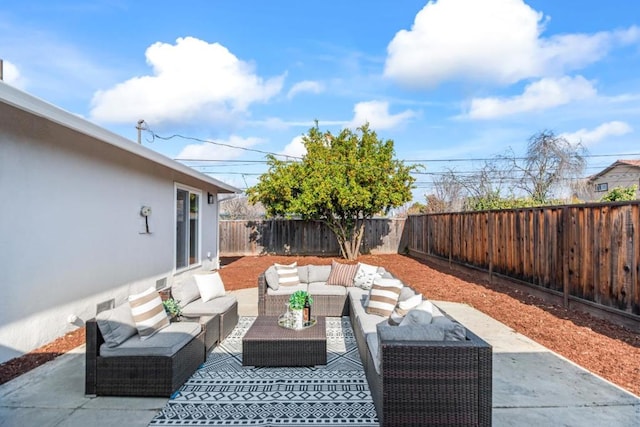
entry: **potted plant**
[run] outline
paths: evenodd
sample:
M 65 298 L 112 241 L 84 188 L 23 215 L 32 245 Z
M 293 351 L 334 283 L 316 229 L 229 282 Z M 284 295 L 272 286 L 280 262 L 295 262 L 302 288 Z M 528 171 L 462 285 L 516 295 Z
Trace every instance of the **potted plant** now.
M 299 290 L 290 295 L 289 302 L 289 308 L 291 312 L 293 319 L 293 324 L 294 328 L 299 329 L 303 327 L 303 310 L 307 301 L 310 303 L 313 301 L 311 295 L 307 291 Z
M 169 298 L 165 300 L 164 299 L 163 304 L 164 308 L 167 313 L 172 321 L 178 320 L 182 314 L 182 311 L 178 301 L 171 298 Z

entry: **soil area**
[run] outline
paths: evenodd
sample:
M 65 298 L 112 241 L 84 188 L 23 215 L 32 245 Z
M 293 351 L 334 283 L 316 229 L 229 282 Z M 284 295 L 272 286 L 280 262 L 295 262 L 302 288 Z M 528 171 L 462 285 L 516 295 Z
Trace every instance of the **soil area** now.
M 590 371 L 639 396 L 640 395 L 640 334 L 584 313 L 565 309 L 504 285 L 492 284 L 472 273 L 453 272 L 404 255 L 363 255 L 357 260 L 364 263 L 382 266 L 429 299 L 466 303 Z M 275 262 L 286 263 L 297 261 L 299 265 L 314 264 L 330 264 L 333 258 L 339 262 L 347 262 L 342 259 L 327 257 L 280 256 L 222 258 L 221 274 L 226 290 L 235 290 L 257 286 L 257 276 Z M 41 348 L 0 365 L 0 385 L 84 343 L 84 328 L 81 328 Z

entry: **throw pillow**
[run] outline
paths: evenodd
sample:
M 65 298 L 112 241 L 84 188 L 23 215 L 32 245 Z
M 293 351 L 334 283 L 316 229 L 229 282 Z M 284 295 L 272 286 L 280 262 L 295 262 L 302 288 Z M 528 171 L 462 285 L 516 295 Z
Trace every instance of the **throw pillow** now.
M 274 264 L 265 271 L 265 278 L 267 286 L 273 290 L 278 290 L 279 288 L 279 279 L 277 271 Z
M 466 329 L 459 323 L 445 316 L 437 316 L 432 319 L 432 325 L 433 325 L 442 329 L 444 333 L 444 339 L 452 341 L 466 341 Z
M 283 265 L 275 263 L 274 265 L 277 272 L 278 278 L 278 282 L 280 286 L 296 286 L 300 284 L 297 266 L 297 262 L 287 265 Z
M 414 294 L 413 296 L 405 300 L 399 300 L 397 305 L 392 313 L 389 318 L 389 324 L 393 325 L 397 325 L 401 323 L 409 311 L 421 304 L 422 300 L 422 294 Z
M 382 275 L 378 273 L 378 267 L 362 263 L 357 264 L 358 267 L 355 275 L 353 281 L 354 286 L 359 287 L 363 289 L 369 290 L 371 287 L 375 278 L 377 277 L 381 277 Z
M 422 310 L 414 310 L 409 311 L 399 325 L 400 327 L 409 326 L 429 325 L 432 321 L 432 316 L 429 312 Z
M 96 321 L 107 347 L 111 348 L 116 347 L 138 332 L 131 313 L 131 309 L 128 304 L 122 304 L 112 309 L 101 312 L 96 315 Z
M 404 284 L 398 279 L 390 279 L 376 278 L 373 283 L 371 290 L 370 290 L 368 303 L 365 310 L 369 314 L 376 314 L 385 317 L 389 317 L 393 311 L 397 303 L 399 295 Z
M 336 285 L 341 286 L 350 287 L 354 285 L 354 278 L 356 274 L 358 268 L 358 264 L 347 264 L 337 263 L 336 261 L 332 261 L 331 271 L 329 276 L 327 280 L 327 285 Z
M 225 290 L 224 285 L 218 271 L 210 274 L 206 274 L 194 275 L 195 280 L 200 293 L 201 298 L 204 303 L 218 297 L 225 295 Z
M 154 287 L 151 287 L 139 294 L 130 295 L 128 299 L 131 312 L 134 321 L 139 335 L 142 340 L 148 339 L 163 328 L 168 326 L 170 322 L 162 303 L 161 297 Z

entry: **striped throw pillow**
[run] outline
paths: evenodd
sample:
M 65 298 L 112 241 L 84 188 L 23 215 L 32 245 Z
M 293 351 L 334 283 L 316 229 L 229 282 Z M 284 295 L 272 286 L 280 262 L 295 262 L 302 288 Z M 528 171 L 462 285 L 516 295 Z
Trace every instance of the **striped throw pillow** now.
M 373 283 L 371 290 L 370 290 L 368 302 L 365 311 L 369 314 L 376 314 L 387 318 L 392 314 L 394 309 L 396 306 L 400 293 L 403 287 L 403 283 L 397 279 L 376 278 Z
M 349 287 L 354 286 L 354 278 L 357 272 L 358 268 L 358 264 L 352 264 L 354 265 L 337 263 L 336 261 L 332 261 L 331 271 L 327 280 L 327 285 L 335 285 Z
M 169 319 L 164 309 L 161 298 L 159 294 L 154 287 L 153 286 L 141 293 L 129 296 L 129 304 L 131 308 L 131 312 L 139 335 L 142 340 L 148 339 L 161 329 L 169 325 Z
M 274 264 L 278 277 L 278 282 L 280 286 L 296 286 L 300 284 L 300 280 L 298 274 L 297 266 L 297 262 L 288 265 Z

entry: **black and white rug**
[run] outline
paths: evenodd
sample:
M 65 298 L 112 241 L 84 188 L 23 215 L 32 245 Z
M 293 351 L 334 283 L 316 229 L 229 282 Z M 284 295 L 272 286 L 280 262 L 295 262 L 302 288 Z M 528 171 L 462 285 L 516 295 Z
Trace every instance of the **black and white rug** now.
M 218 346 L 211 352 L 207 360 L 169 401 L 151 422 L 150 426 L 343 426 L 378 426 L 378 421 L 349 320 L 348 318 L 327 318 L 327 365 L 314 367 L 269 368 L 242 367 L 242 337 L 254 321 L 255 317 L 241 317 L 234 331 Z

